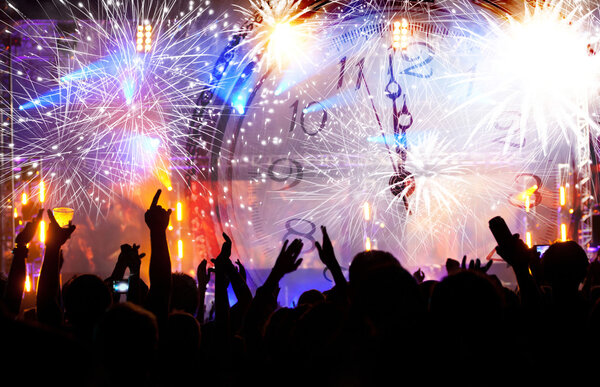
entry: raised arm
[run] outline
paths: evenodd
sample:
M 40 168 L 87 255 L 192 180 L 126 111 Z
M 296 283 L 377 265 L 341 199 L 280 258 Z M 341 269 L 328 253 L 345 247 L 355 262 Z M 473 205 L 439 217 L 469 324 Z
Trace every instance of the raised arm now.
M 246 313 L 252 300 L 252 294 L 245 280 L 245 269 L 238 259 L 237 263 L 240 268 L 239 272 L 229 258 L 228 260 L 224 262 L 227 276 L 231 284 L 232 288 L 237 300 L 237 307 L 243 317 Z
M 147 303 L 147 308 L 155 314 L 159 327 L 159 331 L 164 331 L 167 322 L 169 310 L 169 303 L 171 287 L 171 263 L 166 234 L 166 230 L 168 226 L 171 213 L 171 209 L 166 210 L 157 204 L 161 193 L 160 188 L 156 193 L 149 208 L 145 214 L 145 221 L 150 231 L 151 247 L 151 251 L 149 269 L 150 285 Z
M 332 243 L 329 237 L 325 226 L 321 226 L 321 230 L 323 235 L 323 242 L 322 246 L 318 241 L 314 243 L 319 253 L 319 257 L 322 262 L 331 273 L 335 283 L 334 298 L 340 301 L 347 301 L 347 281 L 343 274 L 340 266 L 336 258 Z
M 296 239 L 288 246 L 288 240 L 285 241 L 281 250 L 271 271 L 264 284 L 258 288 L 244 322 L 244 335 L 250 351 L 257 351 L 262 337 L 262 332 L 267 320 L 271 314 L 277 307 L 277 295 L 279 291 L 279 281 L 287 274 L 293 272 L 299 267 L 302 262 L 302 258 L 298 258 L 302 250 L 303 244 L 300 239 Z
M 49 223 L 46 235 L 45 252 L 39 279 L 38 283 L 37 302 L 37 310 L 38 320 L 43 323 L 53 326 L 59 326 L 62 322 L 62 312 L 59 301 L 60 281 L 60 249 L 69 238 L 74 231 L 76 227 L 70 223 L 68 227 L 63 228 L 58 224 L 51 210 L 47 210 Z
M 210 271 L 207 270 L 207 260 L 205 259 L 200 262 L 197 268 L 197 272 L 198 294 L 198 308 L 196 312 L 196 318 L 200 324 L 204 324 L 204 318 L 206 311 L 205 298 L 206 290 L 208 286 L 210 279 Z
M 3 297 L 4 302 L 8 310 L 15 315 L 19 314 L 22 299 L 26 277 L 26 259 L 28 255 L 28 250 L 27 246 L 34 236 L 41 220 L 43 216 L 43 209 L 40 209 L 36 217 L 26 224 L 22 231 L 15 237 L 15 247 L 13 250 L 13 258 L 8 277 L 6 288 Z
M 139 252 L 140 245 L 133 244 L 132 246 L 126 245 L 125 251 L 127 267 L 129 268 L 129 276 L 128 280 L 129 284 L 127 295 L 127 301 L 140 305 L 143 299 L 143 294 L 145 287 L 140 277 L 141 259 L 147 254 Z
M 303 246 L 301 239 L 296 239 L 288 246 L 288 240 L 285 241 L 273 267 L 270 273 L 262 287 L 266 290 L 274 294 L 276 289 L 278 289 L 280 280 L 287 274 L 296 271 L 302 262 L 303 258 L 298 258 L 302 250 Z
M 227 234 L 223 233 L 224 241 L 220 252 L 217 258 L 213 259 L 215 275 L 215 315 L 216 337 L 218 352 L 217 356 L 223 361 L 229 352 L 230 342 L 230 326 L 229 303 L 227 289 L 229 284 L 226 266 L 231 254 L 232 243 Z
M 530 272 L 530 263 L 535 252 L 533 249 L 528 248 L 526 244 L 520 239 L 518 234 L 514 234 L 512 240 L 502 246 L 497 246 L 496 251 L 512 268 L 515 274 L 517 281 L 522 304 L 526 307 L 536 309 L 541 306 L 541 293 L 537 283 Z
M 121 251 L 116 262 L 112 272 L 110 276 L 106 280 L 105 278 L 105 282 L 110 289 L 111 287 L 113 303 L 119 302 L 120 297 L 120 293 L 115 293 L 112 289 L 112 281 L 120 281 L 123 279 L 127 266 L 125 259 L 124 252 L 124 247 L 129 245 L 121 245 Z

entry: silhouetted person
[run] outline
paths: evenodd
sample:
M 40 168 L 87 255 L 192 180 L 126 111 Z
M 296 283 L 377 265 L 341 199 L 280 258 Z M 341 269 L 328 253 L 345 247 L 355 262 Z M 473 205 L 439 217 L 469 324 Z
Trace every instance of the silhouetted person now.
M 573 241 L 553 243 L 546 251 L 542 257 L 541 262 L 542 275 L 546 291 L 544 313 L 540 328 L 544 335 L 542 340 L 544 353 L 548 356 L 545 365 L 551 369 L 560 370 L 565 369 L 576 369 L 583 366 L 583 362 L 586 356 L 584 352 L 588 345 L 588 334 L 585 330 L 590 308 L 588 300 L 579 289 L 585 278 L 589 264 L 589 260 L 583 248 Z M 578 374 L 566 372 L 565 377 L 575 378 Z
M 156 318 L 152 313 L 132 303 L 127 302 L 112 305 L 104 315 L 102 320 L 98 325 L 94 339 L 99 375 L 100 385 L 116 386 L 151 385 L 157 373 L 157 362 L 158 330 Z
M 445 278 L 434 286 L 430 304 L 430 309 L 432 322 L 431 327 L 438 350 L 435 353 L 434 367 L 441 372 L 435 376 L 440 377 L 439 381 L 466 382 L 470 384 L 486 384 L 486 367 L 478 367 L 482 363 L 502 365 L 503 359 L 499 350 L 507 343 L 500 340 L 503 326 L 503 294 L 485 274 L 472 270 L 461 270 Z M 456 371 L 468 364 L 479 364 L 465 374 Z
M 325 297 L 321 292 L 315 289 L 311 289 L 306 291 L 301 294 L 298 300 L 298 306 L 306 305 L 313 306 L 320 303 L 325 301 Z
M 419 373 L 418 367 L 422 364 L 420 353 L 422 341 L 422 322 L 426 309 L 417 282 L 410 272 L 403 268 L 396 258 L 388 252 L 374 250 L 359 253 L 353 258 L 349 270 L 350 313 L 345 339 L 350 348 L 344 352 L 348 358 L 343 362 L 346 366 L 344 374 L 353 379 L 359 380 L 362 385 L 381 385 L 397 377 L 399 373 L 410 375 Z M 410 382 L 405 377 L 402 382 Z
M 170 307 L 172 311 L 180 311 L 195 315 L 198 308 L 198 290 L 195 279 L 184 273 L 173 273 L 171 277 L 172 281 L 171 298 Z
M 95 326 L 100 320 L 107 309 L 112 303 L 110 290 L 102 279 L 95 275 L 91 274 L 85 274 L 76 276 L 69 280 L 63 287 L 63 300 L 66 322 L 71 328 L 76 337 L 87 342 L 91 342 Z
M 192 314 L 185 312 L 174 312 L 169 315 L 166 333 L 160 348 L 161 362 L 165 367 L 161 370 L 162 376 L 163 384 L 169 386 L 180 386 L 194 384 L 198 384 L 198 375 L 202 374 L 204 370 L 200 361 L 200 354 L 201 334 L 200 325 L 196 319 Z

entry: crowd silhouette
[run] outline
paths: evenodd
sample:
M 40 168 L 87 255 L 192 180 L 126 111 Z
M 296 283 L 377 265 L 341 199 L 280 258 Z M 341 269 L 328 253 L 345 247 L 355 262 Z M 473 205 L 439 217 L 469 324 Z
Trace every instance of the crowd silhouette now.
M 514 289 L 505 288 L 496 276 L 488 274 L 492 261 L 447 259 L 445 278 L 428 281 L 421 270 L 410 274 L 389 251 L 361 251 L 352 259 L 347 279 L 343 274 L 326 228 L 321 226 L 322 240 L 315 243 L 321 262 L 331 273 L 335 286 L 324 292 L 307 288 L 293 308 L 278 306 L 279 281 L 301 267 L 302 240 L 285 241 L 265 282 L 252 293 L 247 283 L 243 262 L 231 260 L 232 240 L 225 234 L 220 254 L 210 262 L 202 261 L 197 268 L 197 278 L 172 271 L 166 232 L 172 210 L 159 206 L 160 189 L 145 214 L 145 222 L 150 232 L 149 285 L 140 278 L 141 253 L 139 244 L 123 244 L 111 277 L 103 279 L 93 274 L 82 274 L 69 279 L 61 288 L 60 273 L 64 259 L 60 249 L 76 229 L 75 225 L 60 227 L 50 210 L 43 262 L 38 283 L 35 311 L 22 312 L 28 246 L 41 222 L 42 210 L 17 234 L 9 276 L 3 283 L 3 296 L 0 305 L 0 337 L 5 381 L 21 385 L 57 384 L 63 386 L 346 386 L 435 385 L 454 383 L 479 386 L 517 384 L 546 385 L 584 383 L 594 376 L 600 341 L 600 261 L 589 261 L 584 249 L 573 241 L 553 243 L 541 257 L 516 235 L 496 247 L 497 253 L 511 266 L 519 285 Z M 129 286 L 124 303 L 109 285 L 123 279 L 127 270 Z M 214 281 L 215 301 L 206 321 L 205 294 L 210 281 Z M 238 302 L 230 306 L 226 288 L 231 285 Z

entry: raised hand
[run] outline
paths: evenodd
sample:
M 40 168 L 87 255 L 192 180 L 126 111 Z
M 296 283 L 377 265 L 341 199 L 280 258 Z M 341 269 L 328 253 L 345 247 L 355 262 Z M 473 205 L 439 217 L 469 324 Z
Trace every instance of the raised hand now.
M 199 299 L 198 307 L 196 311 L 196 317 L 200 324 L 204 324 L 204 318 L 206 309 L 205 302 L 205 295 L 210 279 L 211 269 L 207 269 L 207 260 L 203 259 L 200 263 L 197 268 L 196 274 L 198 287 L 198 301 Z
M 475 261 L 470 259 L 469 264 L 467 268 L 466 263 L 467 256 L 465 255 L 464 254 L 461 265 L 461 269 L 466 270 L 479 271 L 477 272 L 487 273 L 487 271 L 491 268 L 493 261 L 489 260 L 486 265 L 482 266 L 481 267 L 481 262 L 479 258 L 478 257 Z
M 535 249 L 530 249 L 520 237 L 519 234 L 514 234 L 512 240 L 504 245 L 496 247 L 496 251 L 500 257 L 515 269 L 519 270 L 528 268 L 533 256 L 536 254 Z
M 217 273 L 223 273 L 223 280 L 225 284 L 225 288 L 228 288 L 230 279 L 227 273 L 233 266 L 233 265 L 230 259 L 232 246 L 232 242 L 228 235 L 223 232 L 222 234 L 225 241 L 223 242 L 221 250 L 219 254 L 215 259 L 211 259 L 215 267 L 208 270 Z M 217 281 L 217 274 L 216 273 L 215 277 L 215 281 Z
M 19 314 L 23 294 L 26 275 L 26 265 L 25 261 L 28 255 L 27 245 L 32 239 L 43 216 L 43 210 L 40 210 L 36 217 L 32 221 L 28 222 L 15 238 L 16 245 L 13 251 L 13 257 L 4 293 L 2 299 L 8 311 L 15 315 Z
M 302 250 L 303 246 L 301 239 L 294 239 L 288 248 L 288 240 L 285 241 L 273 267 L 272 271 L 281 276 L 290 273 L 294 271 L 299 267 L 302 262 L 302 258 L 297 259 Z
M 247 275 L 246 270 L 242 263 L 241 263 L 239 259 L 238 258 L 235 262 L 238 268 L 238 272 L 243 279 L 245 283 L 247 280 Z
M 326 270 L 330 271 L 332 275 L 336 285 L 339 291 L 343 291 L 340 289 L 345 289 L 347 283 L 340 266 L 336 258 L 332 243 L 328 234 L 325 226 L 321 226 L 321 229 L 323 237 L 323 241 L 322 245 L 317 241 L 315 245 L 318 251 L 321 262 L 326 266 Z
M 530 263 L 536 259 L 536 253 L 535 249 L 531 249 L 526 245 L 524 241 L 520 239 L 519 234 L 513 234 L 512 238 L 501 246 L 496 246 L 496 251 L 501 258 L 511 266 L 515 274 L 519 288 L 522 305 L 527 308 L 538 309 L 542 304 L 541 291 L 530 271 Z
M 40 209 L 36 217 L 34 217 L 31 221 L 26 223 L 25 227 L 19 233 L 16 237 L 15 240 L 17 246 L 25 246 L 32 240 L 43 217 L 43 209 Z
M 124 263 L 126 267 L 128 267 L 132 273 L 138 273 L 141 265 L 141 259 L 147 255 L 144 253 L 139 254 L 140 245 L 132 244 L 134 245 L 124 244 L 121 247 L 121 251 L 118 260 Z
M 68 240 L 76 228 L 70 221 L 68 226 L 63 228 L 59 225 L 54 216 L 52 210 L 47 210 L 48 217 L 50 221 L 48 227 L 46 235 L 46 246 L 58 247 L 59 248 Z
M 413 278 L 420 284 L 424 282 L 425 276 L 424 272 L 423 272 L 419 267 L 417 271 L 413 273 Z
M 169 220 L 172 210 L 170 209 L 166 210 L 157 204 L 162 191 L 158 189 L 155 195 L 149 208 L 145 214 L 145 221 L 148 227 L 152 231 L 165 231 L 169 224 Z
M 37 212 L 41 209 L 39 209 L 40 204 L 32 200 L 28 200 L 26 204 L 23 204 L 21 208 L 22 216 L 23 220 L 27 221 L 32 220 L 36 212 Z M 39 213 L 38 216 L 39 218 Z
M 222 235 L 225 241 L 222 245 L 221 251 L 220 252 L 216 259 L 217 261 L 222 260 L 229 259 L 231 255 L 232 243 L 232 242 L 230 238 L 227 234 L 223 232 Z
M 76 228 L 70 221 L 68 226 L 63 228 L 59 225 L 54 216 L 52 210 L 47 210 L 48 217 L 50 221 L 48 227 L 46 235 L 44 258 L 38 282 L 38 288 L 36 304 L 37 310 L 38 320 L 43 323 L 53 326 L 59 326 L 62 321 L 62 310 L 60 302 L 60 277 L 61 261 L 64 261 L 61 255 L 61 247 L 69 238 Z
M 330 239 L 325 226 L 321 226 L 321 230 L 323 235 L 323 243 L 322 245 L 316 240 L 315 245 L 318 251 L 320 259 L 325 266 L 331 270 L 333 269 L 331 268 L 339 265 L 335 256 L 335 253 Z
M 150 286 L 146 303 L 147 309 L 155 314 L 160 331 L 164 331 L 167 325 L 169 310 L 169 304 L 171 289 L 171 263 L 166 231 L 168 226 L 171 213 L 171 209 L 166 210 L 157 204 L 161 193 L 159 188 L 154 196 L 149 209 L 145 212 L 144 219 L 150 231 L 150 243 L 151 249 L 149 267 Z
M 196 273 L 198 285 L 199 289 L 206 289 L 209 283 L 211 270 L 209 268 L 207 271 L 207 263 L 208 263 L 206 259 L 205 259 L 200 262 L 200 263 L 197 268 L 197 272 Z
M 228 266 L 233 266 L 230 260 L 232 244 L 231 240 L 227 234 L 223 232 L 222 234 L 225 241 L 223 242 L 221 250 L 219 254 L 216 258 L 210 260 L 215 265 L 215 269 L 219 271 L 222 267 L 225 272 L 227 267 Z
M 448 275 L 452 275 L 455 274 L 460 271 L 460 262 L 452 258 L 447 258 L 445 265 L 446 269 Z

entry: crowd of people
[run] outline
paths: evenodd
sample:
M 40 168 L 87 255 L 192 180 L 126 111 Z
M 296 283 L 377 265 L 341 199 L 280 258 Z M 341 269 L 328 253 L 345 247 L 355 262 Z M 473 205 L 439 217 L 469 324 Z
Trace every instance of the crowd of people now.
M 447 276 L 440 280 L 426 280 L 421 270 L 410 274 L 389 251 L 362 251 L 352 258 L 347 279 L 342 271 L 326 228 L 321 226 L 322 240 L 315 243 L 321 262 L 333 275 L 334 287 L 324 292 L 307 288 L 293 308 L 277 305 L 280 280 L 300 268 L 303 243 L 300 239 L 285 242 L 265 282 L 253 294 L 247 284 L 243 262 L 231 260 L 232 240 L 225 234 L 220 254 L 210 262 L 201 261 L 195 279 L 184 273 L 172 273 L 166 232 L 172 211 L 159 206 L 159 189 L 145 215 L 151 243 L 148 286 L 140 277 L 141 252 L 138 244 L 124 244 L 111 276 L 105 280 L 93 274 L 79 274 L 60 286 L 60 269 L 65 259 L 60 250 L 77 227 L 61 227 L 48 210 L 49 221 L 34 313 L 21 311 L 29 243 L 35 234 L 43 214 L 42 209 L 17 235 L 11 264 L 0 304 L 0 340 L 4 381 L 19 385 L 134 386 L 254 386 L 343 386 L 436 385 L 455 382 L 462 385 L 549 384 L 587 382 L 594 374 L 600 340 L 600 261 L 590 262 L 583 248 L 573 241 L 553 243 L 542 257 L 515 235 L 495 250 L 513 269 L 519 287 L 510 290 L 489 272 L 491 262 L 446 260 Z M 215 290 L 214 311 L 206 321 L 205 293 L 211 279 Z M 129 270 L 126 302 L 108 285 L 123 278 Z M 231 285 L 238 302 L 230 306 L 226 288 Z

